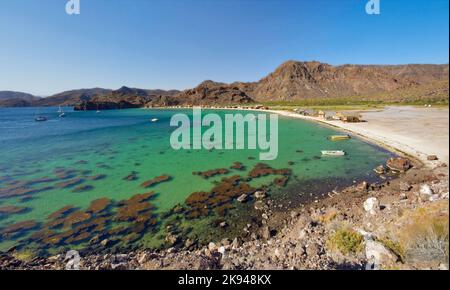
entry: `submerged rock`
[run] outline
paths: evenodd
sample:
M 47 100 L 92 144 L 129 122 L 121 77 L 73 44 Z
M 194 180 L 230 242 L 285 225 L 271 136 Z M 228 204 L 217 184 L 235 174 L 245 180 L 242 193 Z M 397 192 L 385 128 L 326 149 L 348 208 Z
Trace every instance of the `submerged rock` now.
M 0 235 L 6 236 L 20 234 L 18 233 L 26 232 L 37 227 L 38 223 L 32 220 L 27 220 L 29 221 L 25 221 L 12 224 L 0 229 Z
M 92 201 L 88 209 L 87 208 L 87 212 L 94 214 L 98 214 L 106 210 L 112 203 L 110 199 L 106 198 L 102 198 Z
M 229 170 L 225 168 L 221 168 L 217 169 L 214 169 L 202 172 L 201 171 L 195 172 L 193 172 L 193 175 L 197 175 L 200 176 L 205 179 L 208 179 L 217 175 L 221 175 L 229 173 Z
M 6 215 L 17 214 L 22 213 L 28 210 L 29 209 L 25 207 L 9 206 L 4 206 L 0 207 L 0 215 Z
M 150 180 L 146 181 L 141 184 L 141 187 L 148 188 L 148 187 L 152 187 L 160 183 L 168 181 L 172 179 L 172 177 L 168 175 L 163 175 L 156 177 Z

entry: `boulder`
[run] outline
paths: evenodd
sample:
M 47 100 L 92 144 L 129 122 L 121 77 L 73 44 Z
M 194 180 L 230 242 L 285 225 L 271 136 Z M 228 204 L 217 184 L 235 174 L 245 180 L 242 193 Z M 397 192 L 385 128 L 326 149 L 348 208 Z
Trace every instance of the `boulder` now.
M 372 240 L 368 240 L 364 243 L 366 244 L 365 248 L 365 252 L 367 260 L 372 261 L 376 266 L 381 265 L 391 265 L 396 263 L 398 259 L 398 258 L 393 252 L 388 249 L 382 244 L 376 241 Z
M 376 212 L 380 209 L 380 205 L 378 199 L 374 197 L 370 197 L 372 198 L 368 198 L 364 203 L 363 206 L 366 212 L 370 213 L 372 215 L 376 214 Z
M 434 161 L 438 160 L 438 157 L 435 155 L 428 155 L 427 158 L 428 161 Z
M 422 184 L 424 185 L 421 185 L 420 190 L 420 194 L 423 195 L 430 196 L 434 194 L 434 193 L 430 186 L 426 184 Z
M 356 190 L 363 191 L 367 191 L 369 187 L 369 185 L 366 181 L 362 181 L 364 182 L 359 183 L 356 188 L 358 189 Z
M 407 159 L 405 158 L 400 157 L 396 158 L 389 158 L 387 161 L 386 165 L 389 169 L 393 171 L 404 172 L 411 168 L 412 166 L 411 162 Z
M 381 175 L 386 173 L 386 170 L 384 166 L 383 165 L 379 165 L 379 166 L 374 169 L 374 170 L 377 174 Z
M 215 243 L 211 242 L 208 244 L 208 250 L 212 252 L 216 250 L 216 248 L 217 248 Z
M 262 191 L 256 191 L 254 194 L 255 198 L 258 199 L 262 199 L 266 197 L 266 193 Z

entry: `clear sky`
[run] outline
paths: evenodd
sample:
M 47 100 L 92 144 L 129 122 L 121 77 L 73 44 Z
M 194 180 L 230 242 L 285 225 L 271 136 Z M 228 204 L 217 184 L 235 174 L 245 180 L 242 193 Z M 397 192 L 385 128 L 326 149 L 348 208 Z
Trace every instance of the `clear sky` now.
M 366 64 L 448 63 L 449 35 L 449 0 L 381 0 L 381 15 L 367 15 L 365 11 L 366 0 L 160 0 L 81 0 L 81 14 L 69 16 L 65 12 L 66 0 L 0 0 L 0 90 L 13 90 L 29 92 L 38 95 L 47 95 L 70 89 L 96 87 L 117 88 L 123 85 L 142 88 L 183 89 L 193 87 L 206 79 L 225 82 L 240 81 L 256 81 L 270 72 L 286 60 L 316 60 L 336 65 L 349 63 Z

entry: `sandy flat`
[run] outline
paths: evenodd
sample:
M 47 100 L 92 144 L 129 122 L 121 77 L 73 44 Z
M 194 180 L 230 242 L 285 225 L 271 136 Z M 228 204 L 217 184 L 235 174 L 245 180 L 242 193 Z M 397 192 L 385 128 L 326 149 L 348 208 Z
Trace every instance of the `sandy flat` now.
M 271 111 L 287 116 L 318 121 L 332 125 L 346 130 L 371 140 L 385 147 L 399 151 L 415 157 L 427 165 L 432 167 L 442 162 L 448 163 L 449 159 L 449 108 L 397 107 L 389 107 L 378 111 L 368 111 L 360 113 L 367 122 L 361 123 L 344 123 L 340 121 L 333 121 L 325 120 L 313 117 L 305 117 L 292 112 L 284 111 Z M 431 162 L 427 161 L 427 155 L 438 155 L 439 161 Z

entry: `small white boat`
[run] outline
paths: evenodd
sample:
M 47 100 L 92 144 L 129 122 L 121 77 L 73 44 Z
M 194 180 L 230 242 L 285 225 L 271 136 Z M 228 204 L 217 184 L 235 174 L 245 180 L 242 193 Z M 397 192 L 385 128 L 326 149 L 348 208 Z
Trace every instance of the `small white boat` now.
M 35 121 L 38 122 L 42 122 L 47 121 L 47 118 L 43 116 L 37 116 L 36 118 L 35 116 Z
M 327 156 L 344 156 L 346 154 L 345 151 L 339 150 L 325 150 L 321 151 L 322 155 Z
M 157 118 L 153 118 L 152 120 L 151 118 L 151 122 L 157 122 L 159 120 Z

